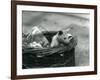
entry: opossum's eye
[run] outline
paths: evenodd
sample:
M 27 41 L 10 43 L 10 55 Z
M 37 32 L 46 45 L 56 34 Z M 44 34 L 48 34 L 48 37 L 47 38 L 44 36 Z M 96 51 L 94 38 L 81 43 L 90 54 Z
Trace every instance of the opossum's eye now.
M 58 34 L 61 35 L 64 33 L 61 31 L 59 31 Z
M 68 36 L 68 39 L 72 38 L 72 36 Z
M 66 38 L 65 36 L 64 41 Z

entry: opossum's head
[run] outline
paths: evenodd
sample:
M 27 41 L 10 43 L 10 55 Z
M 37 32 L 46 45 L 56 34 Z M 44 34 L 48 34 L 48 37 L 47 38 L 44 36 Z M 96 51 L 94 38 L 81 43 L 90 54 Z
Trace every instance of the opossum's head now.
M 70 42 L 73 37 L 68 31 L 59 31 L 58 34 L 58 41 L 65 44 L 71 43 Z

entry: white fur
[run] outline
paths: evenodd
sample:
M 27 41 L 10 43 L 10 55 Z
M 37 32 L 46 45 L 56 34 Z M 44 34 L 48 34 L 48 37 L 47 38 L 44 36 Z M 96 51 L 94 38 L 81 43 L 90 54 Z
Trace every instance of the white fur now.
M 52 41 L 50 47 L 56 47 L 60 45 L 59 40 L 58 42 L 58 38 L 62 38 L 58 35 L 58 32 L 57 34 L 53 36 Z M 66 38 L 66 40 L 67 38 L 66 43 L 69 43 L 72 38 L 73 37 L 69 38 L 67 37 L 71 36 L 72 36 L 72 35 L 68 33 L 69 34 L 65 34 L 67 35 Z M 69 29 L 68 28 L 68 30 L 69 30 Z
M 32 48 L 43 48 L 41 44 L 36 42 L 33 42 L 28 45 Z
M 57 40 L 58 36 L 58 32 L 57 34 L 53 36 L 52 41 L 50 46 L 53 47 L 55 47 L 59 45 L 58 38 Z

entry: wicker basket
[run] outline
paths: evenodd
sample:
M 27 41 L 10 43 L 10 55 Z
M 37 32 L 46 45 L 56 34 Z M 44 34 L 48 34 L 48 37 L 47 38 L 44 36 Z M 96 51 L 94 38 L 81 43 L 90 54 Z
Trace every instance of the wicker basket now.
M 23 69 L 32 68 L 48 67 L 56 67 L 71 66 L 75 66 L 75 47 L 77 44 L 77 37 L 74 37 L 68 45 L 55 47 L 56 48 L 49 48 L 37 49 L 29 48 L 25 48 L 22 50 L 23 56 L 23 62 L 22 60 L 23 64 Z M 52 36 L 48 34 L 45 34 L 46 37 L 50 39 L 47 40 L 51 40 L 53 35 Z

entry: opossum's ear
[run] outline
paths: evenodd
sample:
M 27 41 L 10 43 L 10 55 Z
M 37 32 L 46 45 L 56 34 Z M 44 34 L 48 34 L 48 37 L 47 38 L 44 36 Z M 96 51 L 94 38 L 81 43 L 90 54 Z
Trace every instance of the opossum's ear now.
M 63 33 L 63 31 L 60 31 L 59 30 L 58 35 L 62 35 Z

